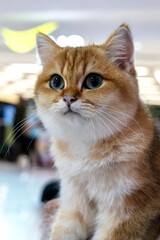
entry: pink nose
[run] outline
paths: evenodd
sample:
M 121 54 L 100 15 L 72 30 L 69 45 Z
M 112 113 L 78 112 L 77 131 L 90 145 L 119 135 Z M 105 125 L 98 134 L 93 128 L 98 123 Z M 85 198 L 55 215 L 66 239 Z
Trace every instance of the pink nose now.
M 74 96 L 69 95 L 65 95 L 63 98 L 63 101 L 66 102 L 66 103 L 69 107 L 74 101 L 75 103 L 76 99 Z

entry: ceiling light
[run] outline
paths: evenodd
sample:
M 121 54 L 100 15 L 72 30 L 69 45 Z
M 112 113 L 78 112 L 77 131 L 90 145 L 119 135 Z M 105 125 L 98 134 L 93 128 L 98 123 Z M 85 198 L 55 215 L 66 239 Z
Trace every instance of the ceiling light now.
M 136 71 L 138 76 L 143 77 L 144 76 L 148 76 L 149 74 L 149 69 L 146 67 L 142 67 L 138 66 L 137 68 L 136 66 Z
M 150 86 L 149 87 L 153 85 L 155 85 L 155 79 L 152 77 L 138 77 L 138 85 L 139 83 L 140 87 L 142 87 L 142 88 L 146 86 L 146 87 Z
M 12 69 L 8 70 L 10 69 L 6 69 L 2 72 L 0 72 L 0 82 L 4 82 L 7 83 L 9 81 L 15 81 L 19 79 L 21 79 L 23 74 L 20 72 L 13 70 L 15 69 Z
M 38 73 L 41 69 L 39 65 L 35 64 L 17 63 L 13 63 L 15 64 L 10 64 L 9 66 L 5 67 L 4 71 L 6 72 L 13 73 Z
M 158 82 L 159 84 L 160 82 L 160 70 L 156 70 L 154 73 L 154 75 L 156 79 Z
M 58 37 L 56 42 L 57 42 L 58 45 L 62 47 L 68 46 L 67 45 L 67 37 L 63 35 L 62 35 Z
M 71 35 L 67 37 L 64 35 L 62 35 L 58 37 L 56 42 L 57 42 L 58 45 L 62 47 L 70 46 L 71 47 L 75 47 L 84 46 L 85 44 L 84 38 L 79 35 Z
M 76 47 L 83 46 L 85 45 L 85 41 L 84 41 L 83 37 L 82 37 L 78 35 L 72 35 L 68 37 L 68 45 L 72 47 Z

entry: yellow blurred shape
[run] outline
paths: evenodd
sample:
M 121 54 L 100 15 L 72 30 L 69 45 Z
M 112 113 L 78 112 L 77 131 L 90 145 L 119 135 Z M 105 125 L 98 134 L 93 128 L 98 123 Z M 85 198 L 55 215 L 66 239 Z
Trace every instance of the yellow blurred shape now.
M 1 33 L 4 39 L 6 45 L 13 51 L 19 53 L 25 53 L 30 51 L 35 47 L 36 43 L 36 34 L 40 32 L 45 34 L 49 34 L 54 31 L 58 28 L 58 24 L 53 22 L 49 22 L 49 23 L 44 24 L 31 29 L 30 29 L 23 31 L 14 31 L 7 28 L 2 28 L 2 29 Z

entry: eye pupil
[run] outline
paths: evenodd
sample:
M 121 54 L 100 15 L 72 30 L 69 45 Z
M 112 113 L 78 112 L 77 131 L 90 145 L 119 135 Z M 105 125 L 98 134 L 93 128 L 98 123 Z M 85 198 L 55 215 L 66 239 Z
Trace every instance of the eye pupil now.
M 57 75 L 53 75 L 51 78 L 50 82 L 50 86 L 52 89 L 59 90 L 64 88 L 64 81 L 62 77 L 56 74 Z
M 97 76 L 93 76 L 92 78 L 91 76 L 91 82 L 92 86 L 96 87 L 98 83 L 98 79 Z
M 60 82 L 60 78 L 56 77 L 54 80 L 54 84 L 57 88 L 59 86 Z

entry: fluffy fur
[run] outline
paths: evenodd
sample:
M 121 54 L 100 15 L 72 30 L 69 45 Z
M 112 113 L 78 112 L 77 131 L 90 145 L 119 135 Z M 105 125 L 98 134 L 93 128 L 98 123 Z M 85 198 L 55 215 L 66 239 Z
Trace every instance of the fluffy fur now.
M 129 27 L 124 24 L 115 30 L 104 44 L 99 46 L 93 45 L 75 48 L 66 47 L 62 48 L 58 46 L 48 37 L 42 34 L 37 35 L 37 46 L 43 67 L 43 71 L 38 78 L 35 90 L 35 98 L 39 115 L 46 128 L 51 136 L 51 153 L 56 158 L 56 162 L 61 178 L 61 204 L 53 228 L 51 240 L 84 240 L 91 236 L 93 240 L 155 240 L 158 234 L 160 223 L 159 219 L 160 213 L 160 148 L 150 113 L 139 100 L 137 80 L 133 60 L 133 45 L 131 33 Z M 104 83 L 98 88 L 93 90 L 82 87 L 85 77 L 91 73 L 101 74 Z M 63 77 L 65 84 L 64 89 L 56 90 L 50 88 L 49 83 L 51 78 L 55 73 Z M 63 97 L 67 95 L 72 96 L 77 100 L 70 105 L 72 112 L 67 113 L 68 107 Z

